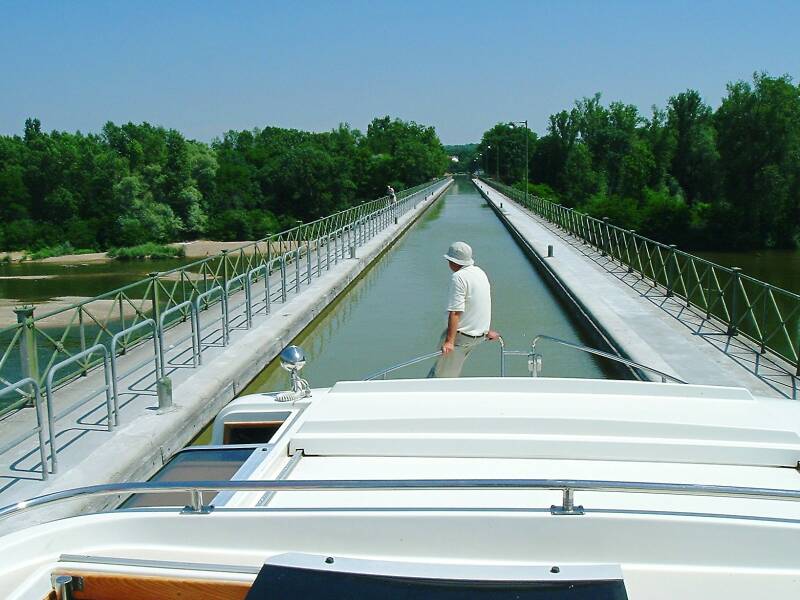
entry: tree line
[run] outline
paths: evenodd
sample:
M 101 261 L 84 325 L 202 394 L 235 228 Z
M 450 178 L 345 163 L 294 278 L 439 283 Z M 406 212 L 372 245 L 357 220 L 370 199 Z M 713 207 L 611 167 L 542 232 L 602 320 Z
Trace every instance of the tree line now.
M 654 107 L 646 117 L 633 105 L 616 101 L 604 106 L 600 94 L 578 100 L 572 108 L 550 116 L 546 135 L 541 137 L 521 127 L 502 123 L 485 132 L 471 163 L 472 167 L 524 190 L 526 134 L 528 138 L 530 192 L 575 208 L 662 241 L 690 248 L 728 249 L 789 248 L 800 246 L 800 87 L 788 76 L 776 77 L 755 73 L 752 82 L 731 82 L 718 108 L 714 111 L 694 89 L 670 97 L 664 109 Z
M 306 222 L 385 194 L 387 184 L 401 190 L 443 174 L 450 161 L 433 128 L 388 117 L 373 119 L 365 134 L 344 124 L 331 132 L 317 133 L 274 127 L 228 132 L 210 144 L 188 139 L 176 130 L 144 123 L 106 124 L 98 134 L 44 132 L 39 119 L 27 119 L 23 136 L 0 136 L 0 249 L 16 250 L 68 244 L 75 248 L 105 249 L 154 242 L 162 243 L 204 237 L 220 240 L 258 239 L 302 221 Z

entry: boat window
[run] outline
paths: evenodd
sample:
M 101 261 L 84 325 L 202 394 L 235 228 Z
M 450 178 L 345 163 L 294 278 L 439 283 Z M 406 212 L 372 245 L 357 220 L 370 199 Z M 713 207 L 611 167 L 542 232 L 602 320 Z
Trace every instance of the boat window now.
M 270 442 L 273 436 L 290 416 L 291 412 L 270 413 L 263 419 L 256 420 L 226 421 L 223 427 L 223 444 L 260 444 Z
M 253 452 L 255 448 L 232 448 L 219 447 L 215 448 L 188 448 L 181 451 L 171 458 L 150 480 L 164 482 L 175 481 L 230 480 L 237 471 Z M 133 494 L 119 508 L 127 508 L 161 506 L 183 506 L 187 504 L 188 497 L 186 493 L 178 492 L 161 494 Z
M 344 572 L 327 571 L 265 564 L 245 600 L 274 600 L 290 598 L 324 598 L 328 600 L 384 600 L 388 598 L 403 598 L 407 600 L 471 600 L 628 600 L 623 580 L 502 581 L 430 579 Z

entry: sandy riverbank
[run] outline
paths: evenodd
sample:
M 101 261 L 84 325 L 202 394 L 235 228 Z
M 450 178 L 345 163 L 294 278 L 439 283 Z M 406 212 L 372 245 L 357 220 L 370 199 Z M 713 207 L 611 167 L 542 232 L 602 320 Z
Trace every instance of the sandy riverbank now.
M 246 245 L 245 254 L 251 254 L 255 252 L 256 245 L 250 241 L 237 241 L 225 242 L 205 240 L 195 240 L 195 241 L 172 243 L 167 245 L 177 248 L 183 248 L 186 258 L 203 258 L 218 254 L 223 250 L 234 251 Z M 34 260 L 23 260 L 27 254 L 23 251 L 0 252 L 0 261 L 6 260 L 6 256 L 13 263 L 25 262 L 34 263 L 65 264 L 76 264 L 106 262 L 114 260 L 105 252 L 82 254 L 69 254 Z M 266 251 L 266 243 L 258 245 L 261 251 Z
M 255 254 L 257 249 L 261 254 L 266 254 L 268 245 L 266 242 L 243 241 L 225 242 L 202 240 L 198 240 L 189 242 L 169 244 L 174 247 L 183 247 L 186 258 L 195 259 L 203 258 L 216 255 L 225 250 L 232 252 L 244 246 L 244 253 L 248 255 Z M 280 243 L 276 242 L 271 242 L 272 254 L 274 255 L 296 248 L 297 242 L 285 242 Z
M 109 319 L 115 320 L 119 318 L 121 309 L 125 319 L 132 319 L 139 311 L 148 312 L 153 304 L 150 300 L 134 299 L 120 303 L 117 299 L 102 299 L 90 302 L 84 305 L 84 323 L 91 327 L 97 326 L 95 320 L 104 323 Z M 77 312 L 73 310 L 64 310 L 88 299 L 87 297 L 66 296 L 35 303 L 35 317 L 56 311 L 63 310 L 36 323 L 38 327 L 49 328 L 47 327 L 63 328 L 71 323 L 78 324 Z M 19 301 L 12 299 L 0 299 L 0 329 L 16 324 L 17 318 L 12 308 L 21 305 Z
M 0 253 L 0 261 L 5 261 L 7 256 L 12 263 L 24 262 L 29 263 L 71 264 L 94 263 L 111 261 L 113 259 L 104 252 L 81 254 L 70 254 L 35 260 L 23 260 L 26 256 L 25 252 L 19 251 Z

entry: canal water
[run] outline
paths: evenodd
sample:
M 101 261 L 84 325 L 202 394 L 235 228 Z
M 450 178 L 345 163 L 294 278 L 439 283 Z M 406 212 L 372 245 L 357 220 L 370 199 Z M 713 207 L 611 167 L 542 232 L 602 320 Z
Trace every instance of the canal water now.
M 327 387 L 339 380 L 359 380 L 372 373 L 411 358 L 435 351 L 446 320 L 446 301 L 450 272 L 443 255 L 452 241 L 463 240 L 472 245 L 476 263 L 487 272 L 492 285 L 493 307 L 492 327 L 501 333 L 509 348 L 526 350 L 535 334 L 543 333 L 574 341 L 586 341 L 571 319 L 467 177 L 459 177 L 447 193 L 362 277 L 331 307 L 294 341 L 305 350 L 308 360 L 303 373 L 313 387 Z M 543 375 L 551 377 L 604 377 L 603 371 L 590 356 L 567 349 L 543 344 L 544 362 Z M 471 354 L 463 371 L 463 376 L 495 376 L 499 374 L 499 343 L 485 342 Z M 244 392 L 268 391 L 287 388 L 287 375 L 274 360 Z M 432 363 L 428 362 L 406 368 L 393 374 L 392 378 L 424 377 Z M 528 376 L 526 358 L 508 357 L 507 375 Z

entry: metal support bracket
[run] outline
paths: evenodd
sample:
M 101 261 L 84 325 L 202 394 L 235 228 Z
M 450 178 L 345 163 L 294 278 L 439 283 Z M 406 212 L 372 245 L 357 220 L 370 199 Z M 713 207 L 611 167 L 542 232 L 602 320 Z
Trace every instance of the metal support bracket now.
M 179 513 L 183 515 L 205 515 L 209 514 L 213 511 L 214 507 L 213 505 L 205 505 L 203 502 L 203 493 L 199 490 L 191 490 L 191 495 L 190 504 L 185 506 Z
M 552 515 L 585 515 L 583 505 L 574 505 L 574 490 L 567 488 L 563 490 L 562 506 L 551 505 L 550 511 Z

